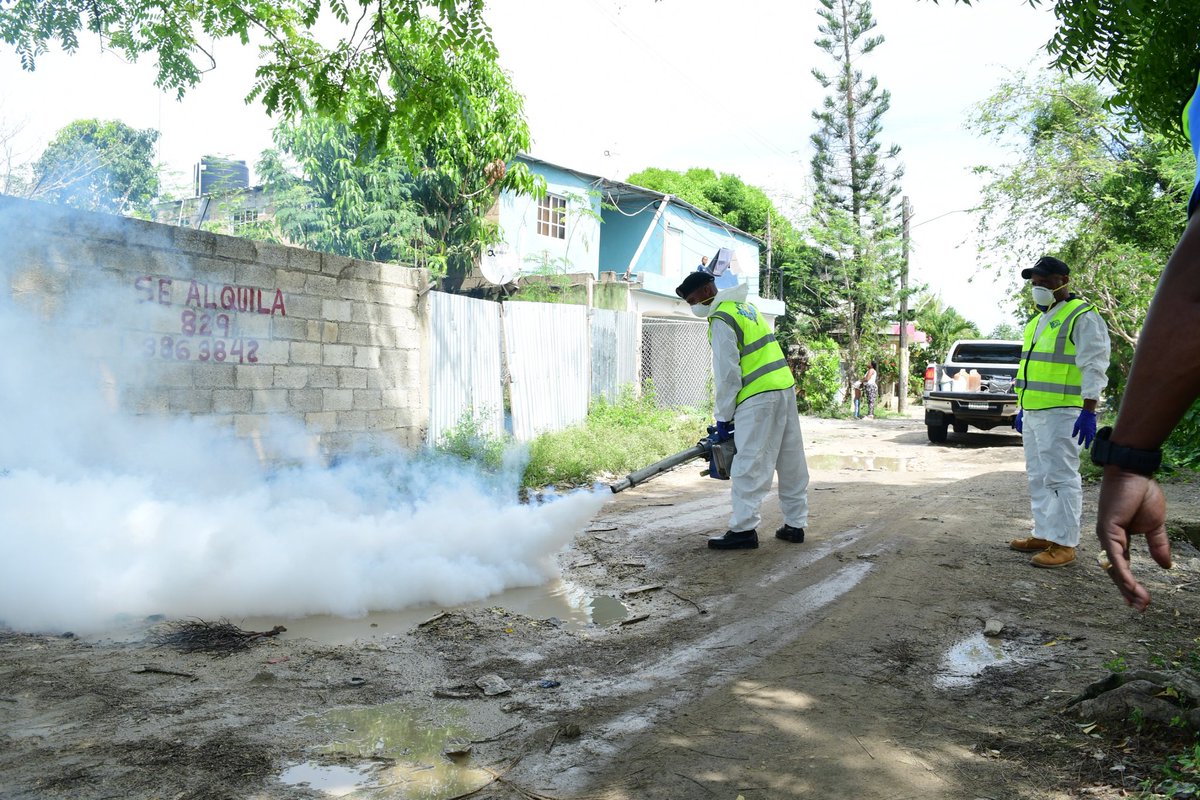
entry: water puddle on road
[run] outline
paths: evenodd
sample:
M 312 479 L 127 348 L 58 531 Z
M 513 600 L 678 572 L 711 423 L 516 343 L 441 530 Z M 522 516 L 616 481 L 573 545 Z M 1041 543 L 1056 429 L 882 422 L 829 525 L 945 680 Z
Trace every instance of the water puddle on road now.
M 951 688 L 967 686 L 978 678 L 986 668 L 1008 664 L 1021 663 L 1016 645 L 991 637 L 986 637 L 980 632 L 960 641 L 949 648 L 944 656 L 938 673 L 933 680 L 934 685 L 940 688 Z
M 453 607 L 425 607 L 392 612 L 375 612 L 356 619 L 322 615 L 290 620 L 275 618 L 249 618 L 234 622 L 245 630 L 268 630 L 281 623 L 288 629 L 280 639 L 305 638 L 331 645 L 404 634 L 441 611 L 498 607 L 534 619 L 558 619 L 566 629 L 581 630 L 593 625 L 603 627 L 624 620 L 628 615 L 628 609 L 617 597 L 588 594 L 582 587 L 568 581 L 556 580 L 542 586 L 507 590 L 474 603 Z
M 340 766 L 328 766 L 309 761 L 291 766 L 278 776 L 281 782 L 290 786 L 305 786 L 331 797 L 345 797 L 367 787 L 372 782 L 368 768 L 355 768 Z
M 839 455 L 809 455 L 805 458 L 810 469 L 827 470 L 845 470 L 907 472 L 912 459 L 906 458 L 874 456 Z
M 628 608 L 615 597 L 607 596 L 596 596 L 591 599 L 590 607 L 592 623 L 602 627 L 622 621 L 628 617 Z
M 356 767 L 323 766 L 311 761 L 291 766 L 280 775 L 280 780 L 287 785 L 305 784 L 330 796 L 360 795 L 379 800 L 443 800 L 473 792 L 491 781 L 492 774 L 471 764 L 470 731 L 453 723 L 441 725 L 428 722 L 400 703 L 367 708 L 342 708 L 302 719 L 301 724 L 331 736 L 330 743 L 320 748 L 321 753 L 345 759 L 388 759 L 384 766 L 365 765 Z

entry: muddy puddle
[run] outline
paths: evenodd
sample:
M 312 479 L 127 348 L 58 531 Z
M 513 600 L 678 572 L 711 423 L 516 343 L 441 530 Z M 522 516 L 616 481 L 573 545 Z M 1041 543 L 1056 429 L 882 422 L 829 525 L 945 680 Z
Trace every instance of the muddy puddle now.
M 558 621 L 567 630 L 581 630 L 594 626 L 603 627 L 617 623 L 628 617 L 628 609 L 617 597 L 602 595 L 591 595 L 581 587 L 567 581 L 556 580 L 542 586 L 508 590 L 474 603 L 451 607 L 423 607 L 392 612 L 376 612 L 355 619 L 324 615 L 281 621 L 277 618 L 248 618 L 238 623 L 241 628 L 252 630 L 265 630 L 282 623 L 287 629 L 280 639 L 304 638 L 331 645 L 345 644 L 405 634 L 421 623 L 442 612 L 463 609 L 499 608 L 534 619 Z
M 979 679 L 986 669 L 1028 663 L 1032 656 L 1018 643 L 994 637 L 985 636 L 981 633 L 975 633 L 951 646 L 943 655 L 939 670 L 932 681 L 938 688 L 959 688 L 967 686 Z
M 810 470 L 836 471 L 841 470 L 907 472 L 913 459 L 894 457 L 823 454 L 806 456 L 806 461 Z
M 328 744 L 317 748 L 310 760 L 290 765 L 279 775 L 280 782 L 292 786 L 306 786 L 331 797 L 368 797 L 380 800 L 441 800 L 463 796 L 488 784 L 494 775 L 472 763 L 471 732 L 452 718 L 444 723 L 431 722 L 403 704 L 388 704 L 369 708 L 342 708 L 303 718 L 299 723 L 329 737 Z M 326 764 L 325 760 L 337 760 L 337 764 Z
M 310 761 L 288 767 L 279 777 L 280 782 L 290 786 L 306 786 L 330 797 L 344 797 L 349 796 L 363 789 L 372 783 L 371 769 L 367 767 L 355 768 L 336 765 L 323 765 Z
M 375 612 L 359 617 L 319 615 L 293 619 L 279 616 L 234 618 L 228 621 L 245 631 L 268 631 L 280 624 L 286 628 L 280 639 L 310 639 L 326 645 L 342 645 L 405 634 L 439 613 L 457 610 L 499 608 L 537 620 L 550 620 L 568 630 L 581 630 L 618 624 L 629 616 L 629 610 L 617 596 L 593 594 L 580 585 L 561 579 L 556 579 L 540 586 L 511 589 L 474 602 L 455 606 L 424 606 L 388 612 Z M 161 614 L 145 618 L 117 618 L 105 632 L 83 636 L 84 640 L 100 642 L 131 642 L 143 640 L 151 627 L 166 620 Z

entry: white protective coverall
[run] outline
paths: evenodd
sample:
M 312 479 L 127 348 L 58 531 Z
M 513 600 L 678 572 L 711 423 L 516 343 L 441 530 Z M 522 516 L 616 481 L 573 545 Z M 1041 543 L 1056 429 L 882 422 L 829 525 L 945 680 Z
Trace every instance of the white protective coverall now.
M 779 497 L 785 524 L 802 529 L 808 524 L 807 489 L 809 478 L 794 388 L 759 393 L 737 404 L 736 398 L 741 388 L 742 375 L 736 335 L 726 322 L 715 320 L 711 324 L 715 393 L 715 419 L 735 423 L 734 438 L 737 451 L 731 470 L 732 512 L 728 529 L 735 531 L 755 530 L 761 521 L 760 507 L 777 471 L 779 476 Z M 740 283 L 736 286 L 719 291 L 712 302 L 712 308 L 725 301 L 746 302 L 748 285 Z
M 1080 445 L 1072 432 L 1081 410 L 1075 407 L 1023 410 L 1023 442 L 1034 526 L 1032 536 L 1075 548 L 1080 541 L 1082 490 L 1078 468 Z M 1082 372 L 1082 398 L 1098 400 L 1107 383 L 1106 373 L 1110 356 L 1110 341 L 1106 324 L 1096 311 L 1092 310 L 1077 316 L 1073 332 L 1076 351 L 1076 364 Z M 1035 332 L 1035 342 L 1051 317 L 1049 309 L 1042 314 Z

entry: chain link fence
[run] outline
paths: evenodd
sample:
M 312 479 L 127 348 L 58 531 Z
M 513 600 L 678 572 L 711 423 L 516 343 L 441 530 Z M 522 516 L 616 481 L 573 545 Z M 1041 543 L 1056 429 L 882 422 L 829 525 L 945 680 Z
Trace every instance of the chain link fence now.
M 711 412 L 713 400 L 712 354 L 708 338 L 706 321 L 671 318 L 644 317 L 642 321 L 642 379 L 651 383 L 660 406 L 695 408 Z

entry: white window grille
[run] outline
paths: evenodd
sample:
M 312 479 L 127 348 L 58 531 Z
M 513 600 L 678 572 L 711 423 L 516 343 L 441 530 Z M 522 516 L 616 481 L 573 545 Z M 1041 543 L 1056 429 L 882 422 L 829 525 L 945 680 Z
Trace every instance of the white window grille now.
M 243 209 L 232 212 L 231 219 L 234 230 L 238 230 L 257 222 L 259 213 L 258 209 Z
M 565 210 L 567 205 L 564 197 L 548 194 L 539 201 L 538 207 L 537 228 L 538 234 L 560 239 L 566 239 Z

